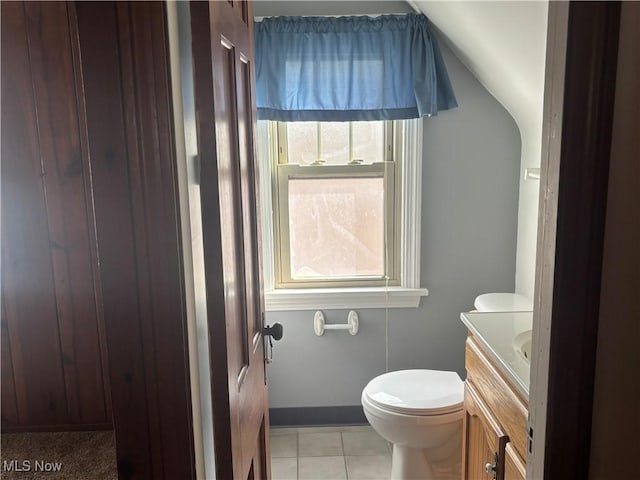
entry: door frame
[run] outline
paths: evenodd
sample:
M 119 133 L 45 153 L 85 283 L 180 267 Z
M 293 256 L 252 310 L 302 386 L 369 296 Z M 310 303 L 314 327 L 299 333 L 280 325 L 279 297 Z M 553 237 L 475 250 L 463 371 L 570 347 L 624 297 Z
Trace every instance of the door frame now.
M 118 473 L 119 478 L 191 479 L 196 477 L 193 424 L 182 252 L 176 170 L 175 133 L 173 129 L 166 10 L 160 2 L 114 2 L 86 3 L 70 3 L 77 26 L 73 39 L 77 64 L 76 87 L 82 94 L 80 107 L 89 155 L 96 236 L 100 262 L 100 282 L 104 313 Z
M 620 2 L 550 2 L 547 44 L 543 137 L 533 330 L 534 353 L 531 366 L 530 431 L 532 438 L 527 471 L 527 479 L 588 478 L 594 383 L 609 162 L 612 132 L 620 11 Z
M 530 425 L 533 435 L 527 473 L 528 479 L 588 477 L 592 407 L 606 200 L 617 55 L 620 6 L 618 2 L 549 2 L 549 9 L 543 138 L 533 338 L 535 352 L 531 372 Z M 213 116 L 212 84 L 210 46 L 206 47 L 210 38 L 208 8 L 205 2 L 191 2 L 194 69 L 199 116 L 198 129 L 210 135 L 199 135 L 200 164 L 215 163 L 215 134 L 210 120 Z M 226 370 L 226 352 L 224 335 L 217 335 L 216 348 L 211 349 L 212 378 L 223 374 L 225 381 L 219 379 L 212 385 L 216 468 L 221 478 L 232 478 L 230 430 Z M 209 314 L 224 317 L 220 286 L 208 289 Z M 202 199 L 217 202 L 215 187 Z M 217 212 L 212 208 L 210 224 L 215 225 Z M 221 262 L 207 266 L 214 270 L 221 267 Z

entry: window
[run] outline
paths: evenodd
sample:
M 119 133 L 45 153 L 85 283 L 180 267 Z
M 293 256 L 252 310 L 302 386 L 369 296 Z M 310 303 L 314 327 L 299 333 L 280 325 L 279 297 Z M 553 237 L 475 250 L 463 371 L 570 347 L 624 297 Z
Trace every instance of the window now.
M 399 285 L 398 217 L 396 207 L 400 200 L 397 195 L 401 188 L 396 183 L 398 162 L 393 146 L 394 122 L 375 121 L 371 122 L 303 122 L 277 123 L 277 160 L 274 189 L 275 217 L 275 250 L 276 288 L 341 287 Z
M 265 259 L 265 302 L 267 310 L 334 308 L 358 308 L 392 306 L 417 306 L 420 296 L 426 295 L 426 289 L 419 289 L 419 235 L 421 120 L 403 121 L 333 122 L 259 122 L 260 159 L 270 174 L 261 176 L 263 215 L 263 255 Z

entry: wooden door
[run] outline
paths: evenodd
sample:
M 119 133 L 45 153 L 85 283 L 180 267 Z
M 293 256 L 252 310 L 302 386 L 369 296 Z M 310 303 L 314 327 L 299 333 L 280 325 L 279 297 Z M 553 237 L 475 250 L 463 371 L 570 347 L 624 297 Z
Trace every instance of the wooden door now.
M 270 477 L 268 465 L 268 404 L 264 365 L 262 277 L 260 268 L 259 231 L 257 212 L 257 171 L 255 151 L 255 122 L 253 57 L 253 25 L 250 2 L 211 2 L 207 6 L 193 1 L 191 9 L 196 91 L 196 106 L 200 123 L 199 134 L 199 149 L 201 161 L 201 201 L 209 325 L 216 452 L 216 469 L 220 478 L 247 479 L 265 479 Z M 208 25 L 204 24 L 203 17 L 209 19 Z
M 470 384 L 466 383 L 465 388 L 466 432 L 464 443 L 464 464 L 465 480 L 504 480 L 505 449 L 508 438 L 503 432 L 477 393 Z

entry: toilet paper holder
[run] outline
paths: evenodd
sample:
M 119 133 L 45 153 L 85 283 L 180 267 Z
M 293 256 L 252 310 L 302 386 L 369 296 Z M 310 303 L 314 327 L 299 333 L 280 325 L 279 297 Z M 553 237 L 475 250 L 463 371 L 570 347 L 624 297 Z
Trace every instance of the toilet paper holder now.
M 357 335 L 359 328 L 359 318 L 357 312 L 353 310 L 349 311 L 346 324 L 326 324 L 324 313 L 321 311 L 316 311 L 314 315 L 314 331 L 317 336 L 322 336 L 326 330 L 348 330 L 351 335 Z

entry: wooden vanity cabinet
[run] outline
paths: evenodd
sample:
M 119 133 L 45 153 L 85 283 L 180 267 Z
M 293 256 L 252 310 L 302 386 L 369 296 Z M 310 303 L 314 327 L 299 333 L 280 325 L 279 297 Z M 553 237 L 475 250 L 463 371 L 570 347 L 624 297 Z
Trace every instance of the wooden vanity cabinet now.
M 468 479 L 477 479 L 490 480 L 496 478 L 502 478 L 502 467 L 505 463 L 504 459 L 505 449 L 508 439 L 472 386 L 467 384 L 465 388 L 466 432 L 466 452 L 464 464 L 464 470 Z
M 513 448 L 511 443 L 507 443 L 505 449 L 505 459 L 504 480 L 525 480 L 526 476 L 526 467 L 524 462 L 520 458 Z
M 464 478 L 468 480 L 519 480 L 525 478 L 527 404 L 525 399 L 517 393 L 486 355 L 477 339 L 470 335 L 466 343 L 465 363 L 467 371 L 464 402 L 466 412 L 463 457 Z

